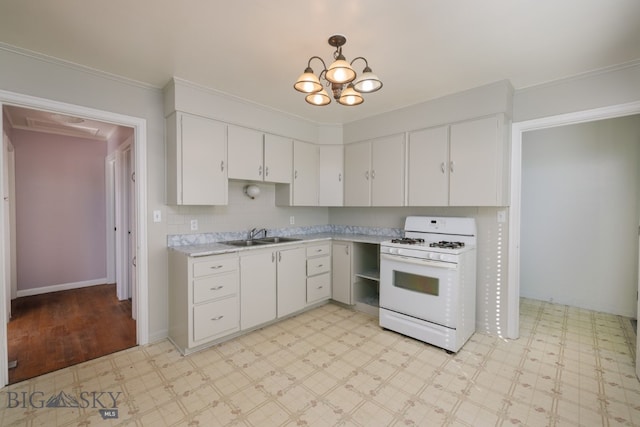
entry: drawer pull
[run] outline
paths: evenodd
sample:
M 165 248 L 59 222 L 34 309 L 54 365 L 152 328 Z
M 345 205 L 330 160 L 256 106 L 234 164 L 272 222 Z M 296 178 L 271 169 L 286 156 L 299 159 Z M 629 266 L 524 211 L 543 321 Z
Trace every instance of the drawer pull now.
M 219 316 L 215 318 L 210 319 L 211 321 L 215 321 L 220 320 L 225 316 L 222 315 L 220 316 Z
M 323 267 L 323 264 L 319 264 L 318 267 L 319 268 Z
M 220 285 L 222 286 L 218 286 L 216 287 L 210 288 L 211 291 L 215 291 L 220 290 L 224 288 L 224 286 Z
M 219 269 L 223 267 L 223 265 L 216 265 L 218 266 L 213 266 L 209 268 L 211 269 Z
M 317 249 L 316 252 L 321 252 L 324 250 L 322 249 Z
M 323 289 L 323 286 L 318 286 L 317 289 Z

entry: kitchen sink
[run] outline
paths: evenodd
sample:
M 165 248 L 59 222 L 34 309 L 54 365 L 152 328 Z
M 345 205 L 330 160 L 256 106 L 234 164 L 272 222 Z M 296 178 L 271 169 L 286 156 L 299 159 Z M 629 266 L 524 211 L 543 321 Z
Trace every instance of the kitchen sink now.
M 260 239 L 256 239 L 257 241 L 267 243 L 279 243 L 292 242 L 298 241 L 302 240 L 297 238 L 283 237 L 268 237 Z
M 248 247 L 267 244 L 271 242 L 269 242 L 256 240 L 235 240 L 231 241 L 226 241 L 222 242 L 223 244 L 241 247 Z
M 240 247 L 248 247 L 262 245 L 278 243 L 284 243 L 289 242 L 300 241 L 301 239 L 285 237 L 266 237 L 266 238 L 246 240 L 239 240 L 227 241 L 221 242 L 227 245 L 230 245 Z

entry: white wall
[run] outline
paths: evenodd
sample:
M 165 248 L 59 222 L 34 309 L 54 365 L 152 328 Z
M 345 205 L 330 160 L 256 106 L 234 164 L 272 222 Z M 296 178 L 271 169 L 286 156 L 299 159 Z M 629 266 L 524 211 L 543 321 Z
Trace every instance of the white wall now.
M 521 290 L 521 296 L 634 317 L 636 310 L 638 252 L 637 235 L 639 217 L 638 206 L 640 198 L 640 116 L 621 118 L 529 132 L 523 134 L 522 163 Z

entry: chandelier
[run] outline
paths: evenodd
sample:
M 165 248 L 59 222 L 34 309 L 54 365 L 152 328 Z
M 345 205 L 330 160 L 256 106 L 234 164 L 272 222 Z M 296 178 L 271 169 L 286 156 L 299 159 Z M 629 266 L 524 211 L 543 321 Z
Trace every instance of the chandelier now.
M 342 47 L 346 42 L 346 38 L 341 35 L 332 35 L 327 42 L 337 50 L 333 53 L 334 61 L 327 69 L 325 62 L 319 56 L 313 56 L 309 59 L 307 67 L 294 85 L 295 89 L 308 95 L 304 99 L 312 105 L 321 106 L 329 104 L 331 99 L 320 80 L 324 80 L 326 86 L 331 88 L 333 95 L 337 102 L 343 105 L 350 106 L 361 104 L 364 100 L 361 94 L 374 92 L 382 88 L 382 82 L 372 71 L 364 57 L 357 57 L 349 63 L 342 54 Z M 317 77 L 310 66 L 313 59 L 317 59 L 322 63 L 323 69 Z M 358 77 L 352 66 L 356 60 L 362 60 L 365 64 L 362 74 Z

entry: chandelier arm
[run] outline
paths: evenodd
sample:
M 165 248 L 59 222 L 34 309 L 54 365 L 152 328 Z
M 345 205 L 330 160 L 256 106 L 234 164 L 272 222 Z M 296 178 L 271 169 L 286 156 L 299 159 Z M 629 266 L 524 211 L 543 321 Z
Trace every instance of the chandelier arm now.
M 362 59 L 365 63 L 365 67 L 368 67 L 368 61 L 363 57 L 355 57 L 350 63 L 351 66 L 353 66 L 354 62 L 359 59 Z
M 314 59 L 319 59 L 323 66 L 323 71 L 319 74 L 321 74 L 324 72 L 326 72 L 326 65 L 322 58 L 318 56 L 312 56 L 308 61 L 308 68 L 310 68 L 311 62 Z

